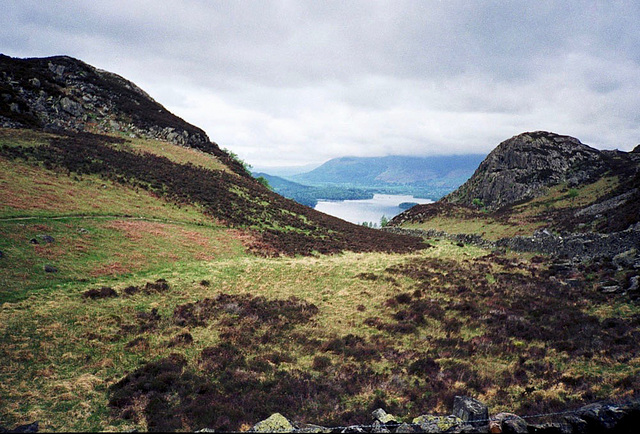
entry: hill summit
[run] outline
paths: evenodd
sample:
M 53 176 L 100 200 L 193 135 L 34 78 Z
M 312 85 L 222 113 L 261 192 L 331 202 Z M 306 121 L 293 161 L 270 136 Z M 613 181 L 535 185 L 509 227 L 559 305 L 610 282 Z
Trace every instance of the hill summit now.
M 490 234 L 492 238 L 509 237 L 515 235 L 530 236 L 535 230 L 543 228 L 569 232 L 599 232 L 608 233 L 626 230 L 640 220 L 640 154 L 635 150 L 631 152 L 598 150 L 582 143 L 577 138 L 544 131 L 536 131 L 519 134 L 499 144 L 486 158 L 467 182 L 435 204 L 417 206 L 392 219 L 392 225 L 408 224 L 431 229 L 435 228 L 449 232 L 455 227 L 466 233 Z
M 576 138 L 543 131 L 536 131 L 519 134 L 499 144 L 480 165 L 471 178 L 458 189 L 444 199 L 451 203 L 469 205 L 480 202 L 489 209 L 495 209 L 524 200 L 532 199 L 544 193 L 549 186 L 565 183 L 569 186 L 575 186 L 593 181 L 610 168 L 603 153 L 582 143 Z

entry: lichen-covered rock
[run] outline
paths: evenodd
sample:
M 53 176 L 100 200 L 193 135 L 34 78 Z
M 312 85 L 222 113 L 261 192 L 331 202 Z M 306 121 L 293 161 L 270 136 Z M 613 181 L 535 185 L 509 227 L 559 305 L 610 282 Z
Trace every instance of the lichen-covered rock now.
M 293 432 L 295 428 L 288 419 L 279 413 L 275 413 L 268 418 L 255 424 L 251 429 L 250 432 L 267 433 L 277 432 L 278 433 L 288 433 Z
M 446 416 L 422 415 L 413 419 L 412 423 L 419 426 L 422 431 L 428 433 L 438 433 L 446 431 L 458 426 L 464 425 L 464 421 L 460 418 L 452 415 Z
M 372 415 L 373 419 L 378 421 L 384 424 L 391 423 L 395 423 L 397 422 L 396 417 L 392 415 L 387 413 L 384 409 L 380 408 L 378 408 L 372 412 Z

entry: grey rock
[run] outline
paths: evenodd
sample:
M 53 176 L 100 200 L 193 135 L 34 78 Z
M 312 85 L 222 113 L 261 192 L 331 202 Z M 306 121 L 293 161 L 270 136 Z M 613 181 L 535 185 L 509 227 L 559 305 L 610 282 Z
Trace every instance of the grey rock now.
M 319 425 L 311 424 L 302 424 L 304 425 L 298 427 L 295 431 L 297 433 L 330 433 L 334 431 L 330 428 L 324 427 Z
M 406 423 L 402 423 L 396 428 L 395 433 L 398 434 L 404 434 L 415 433 L 416 431 L 414 427 L 413 426 Z
M 383 424 L 392 423 L 396 423 L 396 418 L 392 415 L 387 413 L 384 409 L 380 408 L 378 408 L 372 412 L 372 416 L 374 420 L 381 422 Z
M 640 276 L 637 275 L 632 277 L 629 279 L 630 285 L 627 289 L 628 292 L 635 292 L 639 290 L 640 288 Z M 0 253 L 0 257 L 2 257 L 1 252 Z
M 603 286 L 599 288 L 599 291 L 605 294 L 611 294 L 621 292 L 621 286 L 617 285 L 612 285 L 610 286 Z
M 481 402 L 471 397 L 459 396 L 454 397 L 453 414 L 463 421 L 472 425 L 473 426 L 488 425 L 488 407 Z
M 592 430 L 611 431 L 615 429 L 617 424 L 625 417 L 625 411 L 618 406 L 595 403 L 583 407 L 576 411 L 576 415 L 587 422 Z
M 387 428 L 385 424 L 381 422 L 377 420 L 373 422 L 370 432 L 379 434 L 390 433 L 391 431 Z
M 452 415 L 448 416 L 436 416 L 425 414 L 417 417 L 413 419 L 412 424 L 419 426 L 420 432 L 432 433 L 451 432 L 454 430 L 463 426 L 464 422 L 461 418 Z
M 44 271 L 48 273 L 57 273 L 58 271 L 58 269 L 51 265 L 48 264 L 44 265 Z
M 366 432 L 364 429 L 358 426 L 348 426 L 350 427 L 346 427 L 341 431 L 339 432 L 343 433 L 362 433 Z
M 638 252 L 636 248 L 632 248 L 624 252 L 618 254 L 614 256 L 612 261 L 614 265 L 618 267 L 618 270 L 624 270 L 622 269 L 632 268 L 638 256 Z
M 67 113 L 73 116 L 78 117 L 83 114 L 83 110 L 81 105 L 67 97 L 61 99 L 59 104 L 61 109 Z
M 586 434 L 588 431 L 588 425 L 586 421 L 575 415 L 569 415 L 564 417 L 565 422 L 571 427 L 573 433 L 578 434 Z
M 34 433 L 39 432 L 39 422 L 37 421 L 29 424 L 19 425 L 12 429 L 6 429 L 0 426 L 0 432 L 19 433 Z
M 54 237 L 53 237 L 50 235 L 44 234 L 46 235 L 39 235 L 38 238 L 39 238 L 45 243 L 52 243 L 55 241 Z
M 492 421 L 498 424 L 502 433 L 509 434 L 528 434 L 528 427 L 526 421 L 520 417 L 512 413 L 502 412 L 504 413 L 499 413 L 492 417 Z
M 288 433 L 293 432 L 295 428 L 288 419 L 279 413 L 274 413 L 268 418 L 255 424 L 250 430 L 250 432 L 269 432 Z

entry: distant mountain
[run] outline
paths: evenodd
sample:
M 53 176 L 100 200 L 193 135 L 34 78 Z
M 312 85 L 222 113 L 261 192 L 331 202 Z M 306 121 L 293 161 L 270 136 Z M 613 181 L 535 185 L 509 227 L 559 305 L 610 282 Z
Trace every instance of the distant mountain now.
M 330 160 L 312 171 L 287 178 L 298 183 L 317 186 L 328 185 L 338 185 L 373 189 L 380 192 L 392 192 L 412 194 L 430 198 L 436 200 L 457 188 L 471 176 L 485 156 L 481 154 L 438 156 L 424 157 L 402 156 L 370 157 L 343 157 Z
M 460 179 L 471 176 L 481 161 L 486 157 L 482 154 L 438 156 L 424 157 L 402 156 L 370 157 L 343 157 L 330 160 L 319 167 L 309 172 L 291 177 L 295 181 L 312 184 L 319 183 L 337 183 L 361 185 L 408 184 L 424 182 L 445 181 L 456 182 Z

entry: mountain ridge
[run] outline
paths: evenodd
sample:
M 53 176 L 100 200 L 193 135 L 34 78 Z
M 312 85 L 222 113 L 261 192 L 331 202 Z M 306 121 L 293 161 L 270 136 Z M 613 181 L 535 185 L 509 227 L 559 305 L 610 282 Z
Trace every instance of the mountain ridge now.
M 468 154 L 464 155 L 453 155 L 421 157 L 396 155 L 380 157 L 356 157 L 348 156 L 331 159 L 312 171 L 287 177 L 297 182 L 318 183 L 336 183 L 362 185 L 409 184 L 434 181 L 445 182 L 450 180 L 454 182 L 458 179 L 470 175 L 477 165 L 485 156 L 481 154 Z

